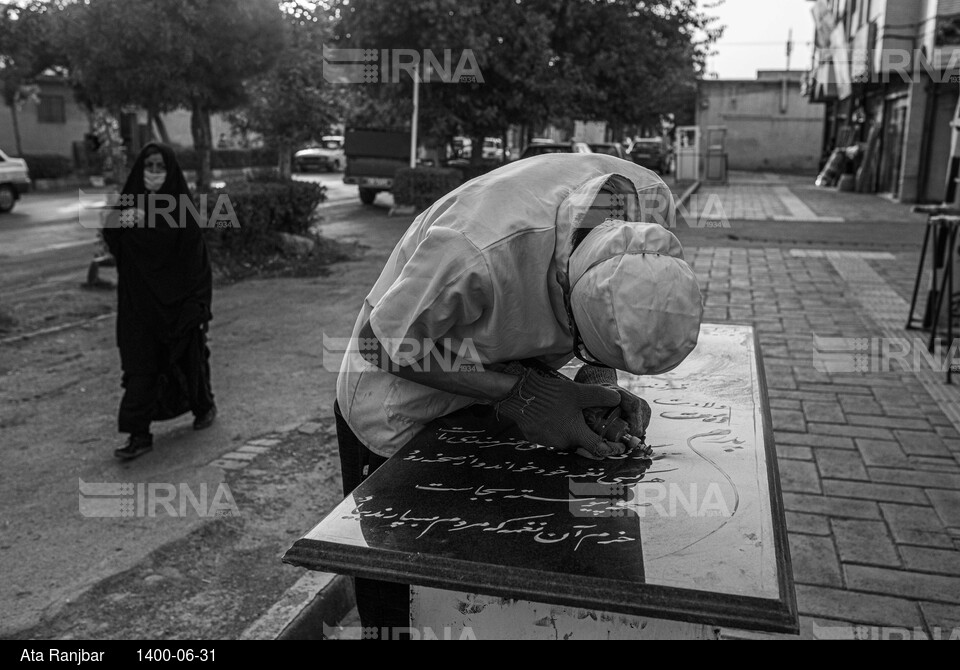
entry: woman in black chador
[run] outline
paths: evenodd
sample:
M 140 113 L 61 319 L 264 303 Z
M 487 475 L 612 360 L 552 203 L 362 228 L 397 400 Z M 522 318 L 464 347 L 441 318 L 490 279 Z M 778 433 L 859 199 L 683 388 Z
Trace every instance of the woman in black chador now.
M 140 152 L 122 192 L 116 218 L 103 231 L 105 241 L 116 261 L 118 276 L 117 342 L 120 352 L 125 392 L 119 407 L 119 431 L 130 435 L 125 446 L 114 451 L 117 458 L 132 459 L 152 450 L 151 421 L 171 419 L 192 410 L 195 430 L 211 426 L 217 413 L 211 390 L 206 333 L 211 315 L 212 274 L 200 224 L 189 207 L 190 191 L 173 151 L 165 145 L 150 143 Z

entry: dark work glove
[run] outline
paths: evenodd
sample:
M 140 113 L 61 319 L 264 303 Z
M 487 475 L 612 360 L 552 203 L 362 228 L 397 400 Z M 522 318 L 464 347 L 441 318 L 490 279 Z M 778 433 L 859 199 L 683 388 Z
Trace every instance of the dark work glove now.
M 589 365 L 582 365 L 575 377 L 576 382 L 584 384 L 598 384 L 615 390 L 621 395 L 621 415 L 629 425 L 630 433 L 636 437 L 644 439 L 651 415 L 651 408 L 645 400 L 618 386 L 616 370 Z
M 615 407 L 620 401 L 619 395 L 611 389 L 596 385 L 580 384 L 561 376 L 549 376 L 532 369 L 526 369 L 520 379 L 508 395 L 496 404 L 497 414 L 513 420 L 528 441 L 566 451 L 581 450 L 589 457 L 596 458 L 623 454 L 625 445 L 605 441 L 585 424 L 582 409 L 594 407 Z

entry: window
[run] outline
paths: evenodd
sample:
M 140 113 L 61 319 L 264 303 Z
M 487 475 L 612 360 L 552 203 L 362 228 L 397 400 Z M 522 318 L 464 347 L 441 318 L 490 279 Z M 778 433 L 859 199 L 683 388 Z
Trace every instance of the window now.
M 66 122 L 65 105 L 65 100 L 64 96 L 56 95 L 40 95 L 38 107 L 38 123 L 62 124 Z

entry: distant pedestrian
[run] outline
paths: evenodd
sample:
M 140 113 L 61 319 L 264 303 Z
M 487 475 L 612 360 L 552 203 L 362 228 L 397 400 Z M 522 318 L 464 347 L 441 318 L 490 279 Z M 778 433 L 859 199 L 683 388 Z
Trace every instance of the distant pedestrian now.
M 151 142 L 139 154 L 121 193 L 119 208 L 103 231 L 108 248 L 116 260 L 118 280 L 117 344 L 120 352 L 124 393 L 119 410 L 119 432 L 130 434 L 125 446 L 114 451 L 119 459 L 133 459 L 152 450 L 151 422 L 171 419 L 192 410 L 195 430 L 211 426 L 217 414 L 210 383 L 209 354 L 205 336 L 211 319 L 212 273 L 200 223 L 186 205 L 191 193 L 172 148 Z

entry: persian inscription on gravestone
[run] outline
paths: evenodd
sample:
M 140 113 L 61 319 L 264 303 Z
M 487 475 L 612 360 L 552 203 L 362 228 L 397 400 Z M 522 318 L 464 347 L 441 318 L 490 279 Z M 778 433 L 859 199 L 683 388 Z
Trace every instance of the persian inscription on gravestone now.
M 645 398 L 654 410 L 646 437 L 654 452 L 652 459 L 631 455 L 599 462 L 525 443 L 515 431 L 495 422 L 486 408 L 470 408 L 445 419 L 406 446 L 350 496 L 300 542 L 323 560 L 324 549 L 310 542 L 361 548 L 355 560 L 376 562 L 377 555 L 408 556 L 416 562 L 453 559 L 485 564 L 492 575 L 512 567 L 531 569 L 566 579 L 597 578 L 779 600 L 778 570 L 768 468 L 768 449 L 753 332 L 749 327 L 703 325 L 699 347 L 679 368 L 665 375 L 645 378 L 620 373 L 620 384 Z

